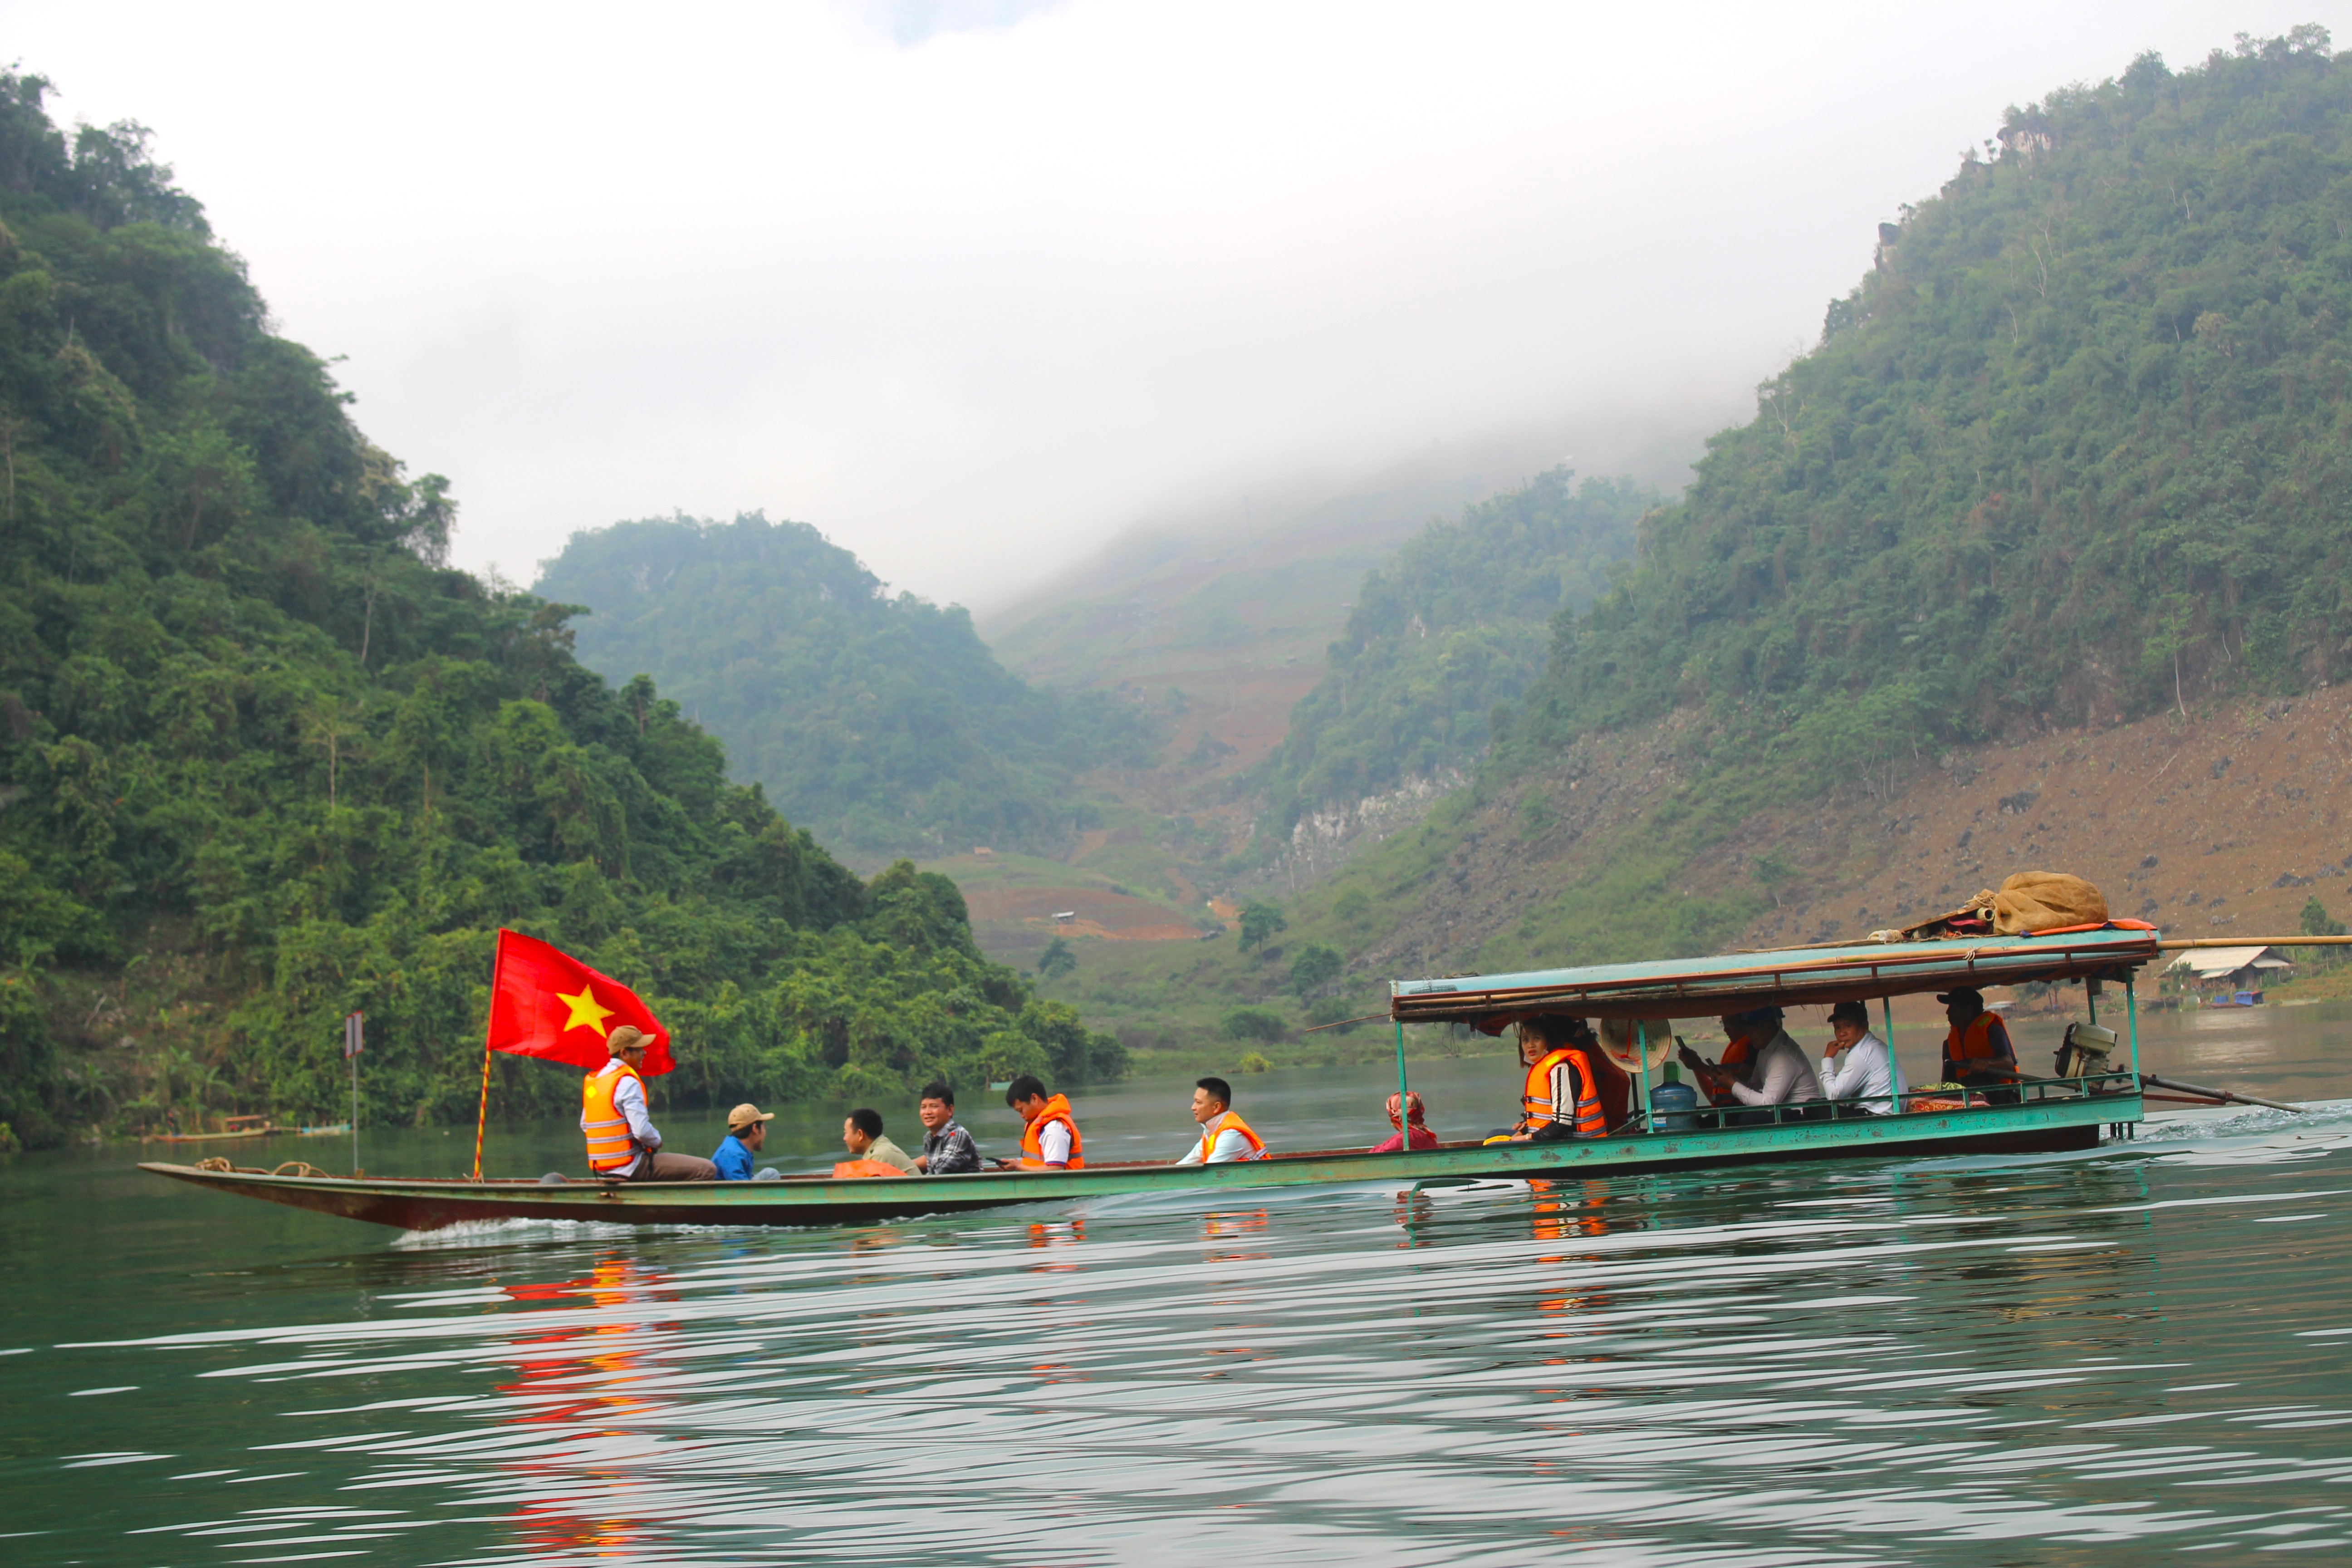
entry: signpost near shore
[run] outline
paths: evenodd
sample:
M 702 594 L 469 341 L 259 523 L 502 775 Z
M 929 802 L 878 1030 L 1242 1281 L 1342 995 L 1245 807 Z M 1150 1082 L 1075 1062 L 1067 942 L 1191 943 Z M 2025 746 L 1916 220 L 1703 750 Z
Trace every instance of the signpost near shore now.
M 350 1121 L 352 1142 L 352 1170 L 355 1176 L 362 1174 L 359 1161 L 359 1127 L 357 1081 L 357 1061 L 363 1046 L 363 1012 L 354 1011 L 344 1018 L 342 1052 L 350 1068 L 351 1103 Z

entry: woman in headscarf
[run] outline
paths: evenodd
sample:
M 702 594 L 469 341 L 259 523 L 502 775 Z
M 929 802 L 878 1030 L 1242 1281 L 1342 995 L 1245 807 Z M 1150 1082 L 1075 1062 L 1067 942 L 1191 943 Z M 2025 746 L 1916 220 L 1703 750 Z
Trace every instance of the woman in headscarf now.
M 1395 1134 L 1368 1151 L 1374 1153 L 1396 1152 L 1404 1148 L 1409 1130 L 1412 1149 L 1436 1148 L 1439 1143 L 1438 1138 L 1425 1124 L 1425 1107 L 1418 1091 L 1411 1091 L 1406 1095 L 1404 1116 L 1401 1120 L 1399 1096 L 1393 1093 L 1388 1097 L 1386 1110 L 1391 1126 L 1400 1129 Z

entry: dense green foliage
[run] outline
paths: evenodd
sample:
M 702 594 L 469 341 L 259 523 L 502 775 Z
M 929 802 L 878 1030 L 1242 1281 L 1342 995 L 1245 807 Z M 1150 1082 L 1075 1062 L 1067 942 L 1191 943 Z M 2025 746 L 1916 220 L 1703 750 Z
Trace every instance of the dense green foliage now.
M 546 564 L 536 589 L 549 599 L 588 606 L 593 613 L 578 629 L 580 657 L 615 679 L 647 671 L 729 745 L 740 776 L 761 782 L 780 808 L 836 845 L 868 854 L 957 851 L 972 843 L 1030 849 L 1059 848 L 1093 816 L 1072 794 L 1073 776 L 1107 761 L 1148 762 L 1150 728 L 1141 709 L 1104 691 L 1068 697 L 1032 687 L 999 665 L 960 605 L 942 609 L 908 593 L 894 595 L 854 557 L 803 523 L 772 524 L 755 513 L 727 523 L 650 520 L 574 534 L 561 556 Z
M 1975 740 L 2032 723 L 2103 723 L 2218 693 L 2294 689 L 2352 673 L 2352 58 L 2332 57 L 2324 29 L 2302 28 L 2176 74 L 2149 55 L 2116 79 L 2008 114 L 1986 162 L 1970 155 L 1941 193 L 1886 228 L 1877 269 L 1830 310 L 1822 346 L 1763 386 L 1758 419 L 1714 438 L 1685 500 L 1643 524 L 1640 565 L 1586 614 L 1560 618 L 1552 667 L 1528 703 L 1521 737 L 1544 747 L 1686 704 L 1711 711 L 1717 744 L 1748 757 L 1776 742 L 1811 776 L 1861 776 L 1937 742 Z
M 494 591 L 441 564 L 453 511 L 440 479 L 413 479 L 359 435 L 320 360 L 268 332 L 263 303 L 131 125 L 62 137 L 44 114 L 41 79 L 0 72 L 0 1118 L 31 1143 L 56 1140 L 67 1121 L 142 1125 L 205 1104 L 331 1117 L 343 1095 L 338 1019 L 353 1007 L 369 1013 L 368 1114 L 423 1121 L 472 1115 L 495 928 L 505 923 L 551 939 L 646 994 L 679 1038 L 672 1093 L 709 1101 L 901 1089 L 936 1073 L 971 1084 L 1027 1069 L 1064 1079 L 1118 1070 L 1119 1047 L 977 953 L 955 885 L 901 862 L 865 885 L 725 772 L 722 751 L 644 679 L 615 691 L 574 660 L 561 609 Z M 576 1109 L 577 1076 L 534 1061 L 504 1061 L 494 1102 L 502 1112 Z
M 1489 745 L 1496 705 L 1517 702 L 1546 666 L 1551 621 L 1563 611 L 1581 609 L 1610 586 L 1612 568 L 1632 554 L 1636 522 L 1656 499 L 1626 481 L 1591 478 L 1575 484 L 1572 471 L 1560 468 L 1517 491 L 1467 508 L 1459 522 L 1433 522 L 1386 565 L 1367 574 L 1342 639 L 1331 645 L 1324 679 L 1294 709 L 1286 740 L 1262 767 L 1271 805 L 1265 826 L 1276 838 L 1286 837 L 1299 816 L 1326 802 L 1350 801 L 1392 788 L 1403 780 L 1468 769 Z

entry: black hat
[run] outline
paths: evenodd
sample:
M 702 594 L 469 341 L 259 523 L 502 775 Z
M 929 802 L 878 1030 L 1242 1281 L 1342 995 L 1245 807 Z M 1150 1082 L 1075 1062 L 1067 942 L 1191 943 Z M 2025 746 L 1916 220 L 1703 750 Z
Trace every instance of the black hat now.
M 1842 1019 L 1850 1020 L 1866 1028 L 1869 1023 L 1869 1016 L 1866 1004 L 1857 1000 L 1840 1001 L 1832 1007 L 1829 1016 L 1832 1024 Z
M 1984 1005 L 1981 992 L 1973 988 L 1960 987 L 1948 992 L 1936 994 L 1935 1000 L 1939 1003 L 1948 1005 L 1963 999 L 1973 1003 L 1980 1008 Z

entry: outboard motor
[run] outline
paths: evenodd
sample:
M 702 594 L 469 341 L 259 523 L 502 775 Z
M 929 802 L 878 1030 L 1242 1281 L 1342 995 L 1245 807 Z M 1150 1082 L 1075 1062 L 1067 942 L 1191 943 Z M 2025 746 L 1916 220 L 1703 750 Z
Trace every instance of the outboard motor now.
M 2065 1079 L 2100 1076 L 2109 1070 L 2108 1058 L 2118 1038 L 2113 1030 L 2078 1021 L 2068 1026 L 2055 1056 L 2055 1077 Z

